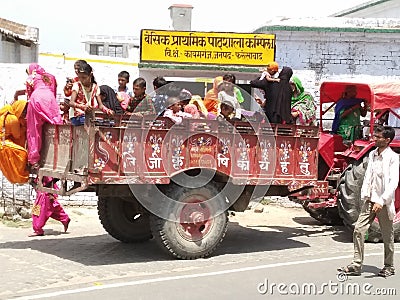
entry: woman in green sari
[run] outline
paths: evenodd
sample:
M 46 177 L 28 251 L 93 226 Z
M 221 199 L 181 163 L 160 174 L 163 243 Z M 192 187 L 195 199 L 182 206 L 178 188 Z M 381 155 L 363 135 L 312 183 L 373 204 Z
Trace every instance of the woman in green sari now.
M 354 141 L 355 139 L 360 138 L 361 132 L 361 125 L 360 118 L 361 116 L 365 117 L 367 112 L 367 106 L 364 99 L 356 98 L 357 90 L 355 85 L 347 85 L 343 94 L 343 97 L 337 101 L 335 108 L 335 117 L 333 121 L 332 128 L 332 132 L 341 135 L 343 138 L 343 140 L 347 140 Z
M 293 92 L 291 100 L 291 113 L 296 125 L 316 125 L 316 111 L 317 107 L 316 107 L 313 96 L 309 93 L 305 91 L 300 79 L 295 76 L 292 76 L 290 83 Z

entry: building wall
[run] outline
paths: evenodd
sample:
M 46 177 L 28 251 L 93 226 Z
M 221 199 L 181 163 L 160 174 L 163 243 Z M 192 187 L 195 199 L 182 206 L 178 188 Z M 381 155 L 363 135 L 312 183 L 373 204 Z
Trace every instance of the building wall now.
M 315 70 L 317 81 L 330 76 L 343 76 L 352 77 L 361 75 L 393 77 L 400 76 L 400 50 L 397 43 L 400 37 L 400 30 L 370 30 L 347 28 L 320 28 L 274 26 L 270 27 L 263 27 L 262 32 L 264 32 L 276 35 L 276 60 L 281 66 L 286 65 L 299 70 L 303 69 L 310 70 Z
M 0 40 L 0 63 L 26 63 L 38 60 L 37 45 L 32 43 L 30 47 L 22 44 L 17 41 L 14 42 L 5 40 Z
M 0 17 L 0 63 L 18 63 L 37 62 L 38 58 L 38 47 L 39 29 L 4 19 Z

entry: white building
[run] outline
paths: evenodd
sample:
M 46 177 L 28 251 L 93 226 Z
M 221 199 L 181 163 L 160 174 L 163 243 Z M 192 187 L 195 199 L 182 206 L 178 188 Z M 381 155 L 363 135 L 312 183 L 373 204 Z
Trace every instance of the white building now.
M 139 57 L 139 51 L 140 41 L 138 37 L 128 36 L 121 36 L 99 35 L 85 35 L 81 37 L 81 40 L 84 44 L 85 49 L 85 53 L 91 55 L 103 56 L 115 58 L 119 58 L 130 59 L 138 63 Z
M 39 30 L 38 28 L 28 26 L 0 18 L 0 63 L 19 63 L 36 62 L 38 58 L 38 52 Z
M 400 18 L 400 1 L 396 0 L 373 0 L 351 8 L 346 10 L 340 11 L 330 16 L 335 17 L 347 17 L 352 18 L 350 17 L 361 18 Z

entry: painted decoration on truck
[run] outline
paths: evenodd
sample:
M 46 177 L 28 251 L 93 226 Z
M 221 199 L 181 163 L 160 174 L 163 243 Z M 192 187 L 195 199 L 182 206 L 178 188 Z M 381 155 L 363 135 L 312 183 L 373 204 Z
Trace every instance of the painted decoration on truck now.
M 184 165 L 184 158 L 183 154 L 184 146 L 183 144 L 184 142 L 183 138 L 179 136 L 176 136 L 171 139 L 172 148 L 172 156 L 171 158 L 172 162 L 172 166 L 174 170 L 180 170 Z
M 190 137 L 188 146 L 189 148 L 189 162 L 190 167 L 216 168 L 215 155 L 216 157 L 216 136 L 211 136 L 200 134 L 196 134 Z
M 293 151 L 292 147 L 292 143 L 288 141 L 284 141 L 280 144 L 279 151 L 279 160 L 280 170 L 282 175 L 291 175 L 291 170 L 290 166 L 292 163 L 292 151 Z
M 295 160 L 297 164 L 295 171 L 295 176 L 306 178 L 317 178 L 317 168 L 318 170 L 317 164 L 317 160 L 318 138 L 299 138 L 296 143 L 297 143 L 296 150 L 296 155 Z
M 271 142 L 268 140 L 264 140 L 266 141 L 260 141 L 260 155 L 259 166 L 261 171 L 265 171 L 266 172 L 270 171 L 270 165 L 271 163 L 270 158 L 270 154 L 272 147 Z
M 305 141 L 301 144 L 299 151 L 300 159 L 299 164 L 300 168 L 300 172 L 304 175 L 310 175 L 309 167 L 310 165 L 309 161 L 309 157 L 311 153 L 311 149 L 310 144 Z
M 124 170 L 135 167 L 136 165 L 135 148 L 135 146 L 137 142 L 137 137 L 134 135 L 130 135 L 126 134 L 124 137 L 123 144 L 122 157 Z
M 217 162 L 218 168 L 224 167 L 227 168 L 229 167 L 230 159 L 230 153 L 231 142 L 229 138 L 220 137 L 218 140 L 219 142 L 219 152 L 217 155 Z
M 191 63 L 200 64 L 241 65 L 258 66 L 263 66 L 266 62 L 275 60 L 275 34 L 247 33 L 202 32 L 154 30 L 143 29 L 141 32 L 141 49 L 140 62 L 147 62 Z
M 161 164 L 162 158 L 158 156 L 162 155 L 161 154 L 161 152 L 162 136 L 153 135 L 149 137 L 149 141 L 151 145 L 151 155 L 148 159 L 147 165 L 150 170 L 160 169 L 161 168 Z
M 249 171 L 250 169 L 249 152 L 250 146 L 248 140 L 243 140 L 238 143 L 238 155 L 236 163 L 238 168 L 242 171 Z
M 112 138 L 112 134 L 109 130 L 102 135 L 102 142 L 99 141 L 96 145 L 96 156 L 94 161 L 94 165 L 93 167 L 101 171 L 105 168 L 108 162 L 110 157 L 109 153 L 106 148 L 102 146 L 104 145 L 105 146 L 111 143 Z

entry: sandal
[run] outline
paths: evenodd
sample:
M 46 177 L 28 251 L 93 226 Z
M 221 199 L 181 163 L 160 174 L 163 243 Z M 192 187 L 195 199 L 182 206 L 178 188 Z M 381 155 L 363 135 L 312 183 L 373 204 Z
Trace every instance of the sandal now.
M 64 223 L 63 222 L 64 228 L 64 233 L 66 233 L 68 229 L 70 221 L 72 220 L 70 219 L 68 219 L 68 221 Z
M 385 277 L 385 278 L 390 276 L 395 275 L 395 271 L 393 267 L 385 267 L 379 271 L 378 276 Z
M 360 276 L 361 274 L 361 269 L 353 265 L 349 265 L 347 266 L 338 268 L 337 271 L 338 271 L 345 274 L 349 276 Z
M 31 237 L 44 236 L 44 233 L 40 233 L 34 232 L 33 233 L 28 235 L 28 237 Z

